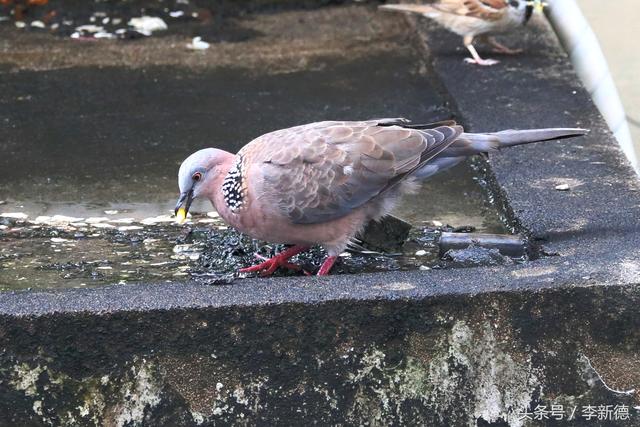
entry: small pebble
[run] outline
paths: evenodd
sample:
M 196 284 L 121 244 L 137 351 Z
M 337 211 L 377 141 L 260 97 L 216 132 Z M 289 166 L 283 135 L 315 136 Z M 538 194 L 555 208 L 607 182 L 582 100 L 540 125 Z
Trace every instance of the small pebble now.
M 24 213 L 18 212 L 14 213 L 4 213 L 0 214 L 0 217 L 5 218 L 15 219 L 19 220 L 23 220 L 28 218 L 28 215 Z
M 90 225 L 95 228 L 106 229 L 111 229 L 116 227 L 112 225 L 105 223 L 96 223 Z
M 422 264 L 419 268 L 419 270 L 424 271 L 431 270 L 431 268 L 427 266 L 423 265 Z
M 93 224 L 102 222 L 106 222 L 109 221 L 109 218 L 103 217 L 90 217 L 85 220 L 85 222 L 89 224 Z
M 156 31 L 163 31 L 168 29 L 167 25 L 161 18 L 157 17 L 145 16 L 138 17 L 132 18 L 128 21 L 128 25 L 132 27 L 137 31 L 145 35 L 149 35 Z
M 113 220 L 109 221 L 112 223 L 123 224 L 130 224 L 134 222 L 134 219 L 132 218 L 120 218 L 118 219 Z
M 68 242 L 72 241 L 67 239 L 55 237 L 53 238 L 51 238 L 50 241 L 54 243 L 60 243 Z
M 560 191 L 566 191 L 570 190 L 570 188 L 568 184 L 560 184 L 555 187 L 555 190 Z
M 16 27 L 21 29 L 26 27 L 26 26 L 25 22 L 21 21 L 16 21 L 15 24 Z
M 193 252 L 193 246 L 195 245 L 189 244 L 181 244 L 174 246 L 173 251 L 175 253 Z
M 423 256 L 427 254 L 427 251 L 425 250 L 419 250 L 415 252 L 415 255 L 418 256 Z
M 207 42 L 203 41 L 201 37 L 194 37 L 191 42 L 191 43 L 187 45 L 187 49 L 194 50 L 205 50 L 209 48 L 210 44 Z
M 126 231 L 130 231 L 143 230 L 144 228 L 145 227 L 137 226 L 120 226 L 122 227 L 118 227 L 118 231 L 122 231 L 120 232 Z
M 78 32 L 96 33 L 105 31 L 104 30 L 104 28 L 100 26 L 92 25 L 84 25 L 77 27 L 75 30 Z
M 153 225 L 159 223 L 170 223 L 175 221 L 175 217 L 168 215 L 159 215 L 161 216 L 146 218 L 141 221 L 142 224 L 147 225 Z
M 30 25 L 31 27 L 44 29 L 46 27 L 44 23 L 42 21 L 36 20 L 37 21 L 32 21 Z

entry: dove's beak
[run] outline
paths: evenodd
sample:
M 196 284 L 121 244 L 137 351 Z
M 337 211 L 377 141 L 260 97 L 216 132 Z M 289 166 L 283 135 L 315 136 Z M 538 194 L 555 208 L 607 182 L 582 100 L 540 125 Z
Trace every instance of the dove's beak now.
M 175 208 L 175 213 L 177 222 L 182 223 L 186 220 L 186 217 L 192 203 L 193 199 L 193 189 L 189 189 L 191 190 L 181 193 Z

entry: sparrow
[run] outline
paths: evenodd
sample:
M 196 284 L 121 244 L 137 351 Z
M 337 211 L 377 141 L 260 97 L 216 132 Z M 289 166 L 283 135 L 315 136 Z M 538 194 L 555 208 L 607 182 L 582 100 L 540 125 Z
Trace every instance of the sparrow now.
M 522 49 L 514 49 L 504 46 L 495 39 L 492 35 L 511 31 L 527 24 L 535 10 L 541 11 L 546 5 L 542 0 L 434 0 L 426 4 L 392 4 L 379 6 L 380 10 L 409 12 L 420 14 L 435 21 L 449 30 L 463 37 L 463 43 L 471 54 L 472 58 L 466 58 L 465 62 L 483 66 L 490 66 L 499 63 L 494 59 L 484 59 L 480 57 L 473 44 L 476 37 L 493 46 L 495 52 L 506 54 L 516 54 L 522 52 Z
M 267 276 L 280 267 L 301 269 L 288 261 L 292 256 L 320 244 L 328 254 L 317 275 L 327 275 L 339 254 L 343 252 L 354 237 L 372 220 L 376 220 L 389 213 L 402 196 L 413 191 L 420 182 L 463 161 L 470 155 L 527 143 L 582 135 L 586 130 L 566 128 L 526 130 L 509 130 L 491 133 L 467 133 L 453 121 L 417 125 L 403 119 L 377 119 L 361 121 L 323 121 L 279 130 L 262 135 L 246 145 L 236 154 L 214 148 L 202 149 L 187 157 L 181 165 L 178 173 L 179 197 L 175 210 L 178 221 L 183 222 L 194 198 L 208 198 L 222 219 L 237 230 L 259 240 L 294 245 L 274 257 L 239 272 L 260 272 Z

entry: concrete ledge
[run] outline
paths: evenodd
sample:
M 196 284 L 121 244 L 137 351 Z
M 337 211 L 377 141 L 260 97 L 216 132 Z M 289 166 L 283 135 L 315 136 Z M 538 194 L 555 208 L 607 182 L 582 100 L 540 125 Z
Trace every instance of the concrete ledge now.
M 523 265 L 314 278 L 256 279 L 213 287 L 190 283 L 152 284 L 58 291 L 0 293 L 0 425 L 123 425 L 173 426 L 245 424 L 318 424 L 548 425 L 520 419 L 519 413 L 540 405 L 559 404 L 569 413 L 575 406 L 578 418 L 566 425 L 640 425 L 639 394 L 612 393 L 640 388 L 640 265 L 639 184 L 547 27 L 540 23 L 534 32 L 509 37 L 510 43 L 526 45 L 528 52 L 491 69 L 472 68 L 462 63 L 463 51 L 455 51 L 459 39 L 416 19 L 411 21 L 427 45 L 443 93 L 455 107 L 465 125 L 476 131 L 544 126 L 584 126 L 593 130 L 586 138 L 517 148 L 489 160 L 491 189 L 516 225 L 542 245 L 542 252 L 555 254 Z M 580 418 L 583 405 L 626 405 L 631 420 L 586 421 Z M 570 192 L 556 192 L 554 186 L 569 183 Z

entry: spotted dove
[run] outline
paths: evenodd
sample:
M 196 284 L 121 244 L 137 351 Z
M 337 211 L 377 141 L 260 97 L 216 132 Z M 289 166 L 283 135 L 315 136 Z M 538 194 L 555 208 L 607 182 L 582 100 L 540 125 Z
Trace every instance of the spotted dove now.
M 404 119 L 382 119 L 363 121 L 329 121 L 313 123 L 275 131 L 258 137 L 245 146 L 235 155 L 219 149 L 209 148 L 195 152 L 184 161 L 179 170 L 180 197 L 176 209 L 177 219 L 184 220 L 193 199 L 200 197 L 208 198 L 224 221 L 240 231 L 260 240 L 294 245 L 278 255 L 255 266 L 239 270 L 243 272 L 261 271 L 264 275 L 272 274 L 278 267 L 294 267 L 288 259 L 314 245 L 321 245 L 328 254 L 317 275 L 327 275 L 338 255 L 344 251 L 350 241 L 370 220 L 380 218 L 389 212 L 401 196 L 415 188 L 419 181 L 458 164 L 468 156 L 505 147 L 584 134 L 583 129 L 567 129 L 509 130 L 493 133 L 465 133 L 453 120 L 423 125 L 415 125 Z

